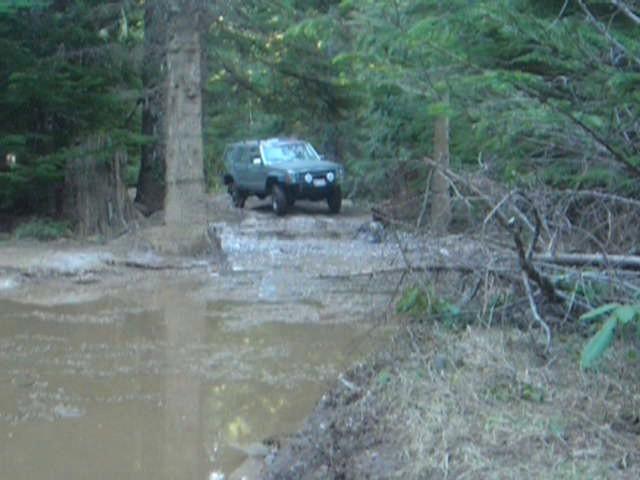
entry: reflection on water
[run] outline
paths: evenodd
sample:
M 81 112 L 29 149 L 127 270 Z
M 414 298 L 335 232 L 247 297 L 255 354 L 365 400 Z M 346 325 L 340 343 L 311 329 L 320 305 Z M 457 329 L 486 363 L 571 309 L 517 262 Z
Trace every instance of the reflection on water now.
M 238 294 L 230 303 L 215 296 L 224 290 L 224 278 L 217 283 L 174 280 L 149 287 L 136 286 L 89 301 L 51 307 L 0 300 L 0 479 L 82 479 L 91 478 L 184 479 L 206 478 L 211 470 L 232 471 L 244 458 L 242 446 L 297 429 L 331 379 L 362 354 L 362 337 L 367 327 L 322 322 L 337 313 L 326 314 L 323 302 L 306 297 L 298 302 L 243 302 Z M 253 285 L 250 279 L 241 279 L 239 283 Z

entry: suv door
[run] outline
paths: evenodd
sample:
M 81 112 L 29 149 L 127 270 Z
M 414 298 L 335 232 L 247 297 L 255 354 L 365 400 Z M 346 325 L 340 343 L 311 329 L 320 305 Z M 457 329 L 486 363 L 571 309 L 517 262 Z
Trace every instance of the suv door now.
M 243 188 L 246 187 L 247 175 L 247 164 L 244 160 L 244 152 L 248 149 L 242 145 L 236 145 L 230 153 L 230 157 L 233 168 L 232 173 L 235 181 L 239 188 Z
M 261 158 L 261 154 L 258 145 L 252 145 L 246 150 L 247 162 L 247 182 L 253 192 L 262 193 L 264 192 L 265 184 L 265 166 Z M 254 164 L 254 159 L 260 159 L 260 163 Z

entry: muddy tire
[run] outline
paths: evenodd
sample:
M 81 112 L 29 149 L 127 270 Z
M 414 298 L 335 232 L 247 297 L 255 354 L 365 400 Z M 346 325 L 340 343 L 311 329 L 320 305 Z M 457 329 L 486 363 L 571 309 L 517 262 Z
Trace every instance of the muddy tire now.
M 272 206 L 274 213 L 279 216 L 285 215 L 287 211 L 288 204 L 286 195 L 281 186 L 275 184 L 272 188 L 272 195 L 271 193 L 272 201 Z
M 341 188 L 337 185 L 332 191 L 327 198 L 327 202 L 329 209 L 331 213 L 336 214 L 340 212 L 342 203 L 342 197 Z
M 246 201 L 247 195 L 234 185 L 230 187 L 233 206 L 237 208 L 244 208 L 245 203 Z

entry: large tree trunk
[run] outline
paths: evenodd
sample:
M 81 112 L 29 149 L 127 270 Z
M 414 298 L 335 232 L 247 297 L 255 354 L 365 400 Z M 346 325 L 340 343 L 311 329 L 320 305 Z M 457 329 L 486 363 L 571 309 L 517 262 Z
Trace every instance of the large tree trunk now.
M 168 84 L 166 120 L 167 124 L 166 141 L 166 176 L 165 221 L 167 225 L 183 224 L 188 225 L 204 225 L 206 221 L 204 190 L 202 119 L 201 54 L 200 34 L 184 19 L 178 19 L 175 30 L 171 33 L 167 58 L 169 80 Z
M 143 73 L 145 100 L 143 115 L 143 134 L 150 136 L 154 141 L 143 148 L 136 200 L 143 205 L 145 212 L 149 214 L 165 208 L 165 222 L 188 221 L 198 218 L 203 221 L 204 203 L 201 208 L 195 205 L 203 202 L 204 182 L 202 115 L 202 66 L 203 54 L 200 42 L 199 25 L 202 4 L 201 0 L 158 0 L 145 2 L 145 55 Z
M 166 130 L 166 118 L 164 114 L 166 110 L 167 80 L 167 24 L 168 16 L 165 1 L 146 1 L 145 6 L 145 21 L 144 56 L 142 76 L 144 92 L 144 103 L 142 117 L 142 133 L 152 138 L 152 143 L 144 146 L 141 153 L 141 163 L 136 196 L 136 202 L 142 205 L 144 211 L 147 215 L 164 208 L 165 187 L 165 172 L 166 140 L 164 134 Z
M 153 86 L 154 90 L 149 97 L 148 120 L 156 140 L 153 150 L 150 146 L 140 177 L 138 199 L 144 202 L 151 212 L 164 207 L 164 227 L 148 232 L 152 246 L 167 253 L 192 254 L 211 250 L 213 246 L 209 241 L 207 234 L 203 157 L 202 118 L 202 79 L 201 75 L 202 51 L 199 24 L 200 13 L 205 3 L 201 0 L 158 0 L 149 3 L 147 25 L 150 34 L 146 61 L 157 64 L 157 70 L 148 65 L 148 72 L 158 71 L 161 79 Z M 160 50 L 154 50 L 154 44 L 161 42 Z M 159 33 L 161 27 L 165 32 Z
M 436 170 L 431 177 L 431 183 L 430 190 L 431 194 L 430 215 L 430 225 L 435 234 L 446 234 L 451 220 L 451 204 L 449 192 L 449 184 L 446 178 L 441 172 Z M 449 119 L 447 114 L 442 114 L 435 120 L 434 141 L 434 159 L 444 171 L 449 168 Z
M 127 189 L 121 178 L 121 170 L 126 164 L 126 153 L 122 151 L 111 152 L 109 139 L 97 136 L 87 141 L 85 148 L 85 154 L 81 157 L 70 160 L 67 164 L 65 173 L 64 206 L 65 216 L 74 223 L 78 234 L 83 236 L 100 235 L 108 239 L 127 231 L 131 222 L 134 218 L 134 210 L 127 193 Z

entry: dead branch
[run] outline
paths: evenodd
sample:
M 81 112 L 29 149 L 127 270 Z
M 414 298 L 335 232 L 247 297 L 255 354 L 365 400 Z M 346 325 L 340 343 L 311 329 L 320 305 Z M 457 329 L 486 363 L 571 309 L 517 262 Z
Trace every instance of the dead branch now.
M 416 224 L 416 228 L 421 228 L 423 219 L 427 209 L 430 192 L 431 181 L 433 172 L 433 170 L 430 170 L 427 179 L 421 209 Z
M 634 12 L 626 3 L 621 0 L 610 0 L 612 4 L 616 6 L 623 14 L 637 25 L 640 25 L 640 16 Z
M 558 295 L 554 286 L 550 279 L 541 273 L 534 265 L 526 252 L 533 251 L 533 245 L 526 249 L 521 233 L 521 228 L 516 225 L 512 225 L 510 229 L 512 233 L 518 256 L 521 269 L 525 272 L 530 280 L 537 284 L 546 298 L 553 303 L 563 303 L 563 298 Z
M 515 279 L 516 269 L 503 267 L 501 268 L 483 265 L 447 264 L 429 264 L 427 265 L 413 266 L 410 271 L 413 273 L 430 272 L 438 273 L 443 272 L 454 272 L 466 274 L 470 274 L 480 272 L 487 272 L 487 274 L 491 274 L 511 280 Z M 319 275 L 318 278 L 323 279 L 345 279 L 357 277 L 381 275 L 404 274 L 409 270 L 407 267 L 392 268 L 359 272 L 340 274 L 327 274 Z
M 558 253 L 553 255 L 545 254 L 533 254 L 533 260 L 537 262 L 548 263 L 558 265 L 578 267 L 593 266 L 604 268 L 612 268 L 626 270 L 640 270 L 640 256 L 628 255 L 611 255 L 599 254 L 577 253 Z
M 519 260 L 521 269 L 526 273 L 530 280 L 537 284 L 543 294 L 550 302 L 557 303 L 563 303 L 564 300 L 558 295 L 552 282 L 544 275 L 538 271 L 526 252 L 533 252 L 535 245 L 531 244 L 529 248 L 525 248 L 525 244 L 522 237 L 521 228 L 508 219 L 499 209 L 494 206 L 492 201 L 481 191 L 465 179 L 448 169 L 444 169 L 434 161 L 426 158 L 425 162 L 438 169 L 448 178 L 450 182 L 455 181 L 462 184 L 479 197 L 489 211 L 491 216 L 495 218 L 501 226 L 512 234 Z M 538 241 L 540 225 L 537 225 L 536 231 L 533 240 Z M 539 215 L 536 211 L 535 215 L 537 224 L 541 223 Z M 531 203 L 523 194 L 517 193 L 523 198 Z M 512 194 L 503 199 L 505 203 Z
M 546 345 L 545 352 L 549 352 L 551 345 L 551 333 L 550 329 L 548 325 L 541 316 L 538 311 L 533 295 L 527 274 L 522 270 L 521 276 L 525 290 L 534 319 L 538 322 L 544 331 L 546 336 Z

